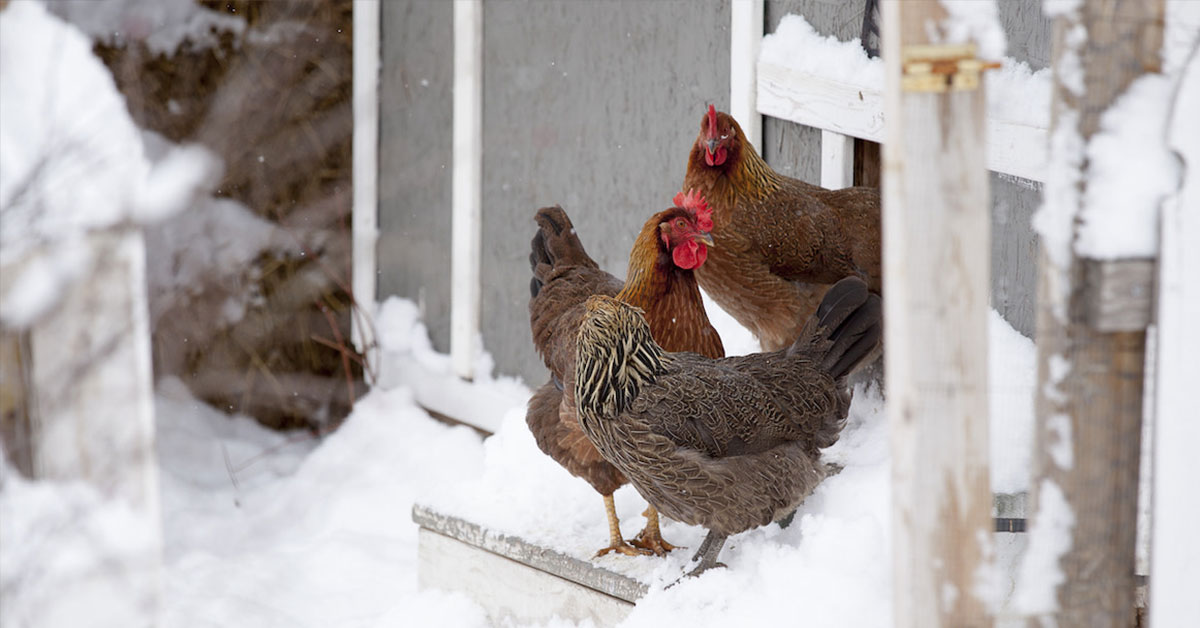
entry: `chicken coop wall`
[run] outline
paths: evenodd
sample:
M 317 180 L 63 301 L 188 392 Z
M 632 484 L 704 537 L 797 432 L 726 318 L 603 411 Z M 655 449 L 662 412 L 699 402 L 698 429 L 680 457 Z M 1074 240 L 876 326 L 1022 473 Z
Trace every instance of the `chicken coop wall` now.
M 589 253 L 607 270 L 623 277 L 631 241 L 647 215 L 665 208 L 682 179 L 687 150 L 704 104 L 729 105 L 730 4 L 685 1 L 584 3 L 518 0 L 483 3 L 483 248 L 481 252 L 482 332 L 485 348 L 494 356 L 497 373 L 519 375 L 535 385 L 547 376 L 529 341 L 527 312 L 529 269 L 527 259 L 536 208 L 561 203 L 571 216 Z M 450 4 L 404 0 L 382 3 L 380 122 L 379 298 L 400 295 L 420 303 L 436 349 L 449 352 L 450 306 L 452 13 Z M 1037 244 L 1029 219 L 1041 201 L 1041 183 L 992 173 L 992 304 L 1020 333 L 1033 335 Z M 821 131 L 764 116 L 762 153 L 780 173 L 820 183 Z M 784 15 L 800 13 L 819 31 L 848 41 L 861 34 L 863 3 L 820 0 L 766 0 L 764 32 L 773 32 Z M 1036 0 L 997 3 L 1012 57 L 1038 70 L 1049 60 L 1049 25 Z

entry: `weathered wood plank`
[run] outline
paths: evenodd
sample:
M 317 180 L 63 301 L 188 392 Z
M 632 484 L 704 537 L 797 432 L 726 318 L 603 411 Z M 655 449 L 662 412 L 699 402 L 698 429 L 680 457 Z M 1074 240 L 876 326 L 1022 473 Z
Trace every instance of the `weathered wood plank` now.
M 529 543 L 519 538 L 498 533 L 466 520 L 436 512 L 427 507 L 418 504 L 413 506 L 412 515 L 413 521 L 423 527 L 472 546 L 477 547 L 622 600 L 633 603 L 646 594 L 648 586 L 629 577 L 606 570 L 593 564 L 556 551 Z
M 876 87 L 854 82 L 853 77 L 836 80 L 761 62 L 758 69 L 758 109 L 760 113 L 829 131 L 882 143 L 884 131 L 883 92 Z M 986 161 L 987 169 L 1035 181 L 1044 181 L 1046 174 L 1046 129 L 989 117 L 987 121 L 988 139 Z
M 830 189 L 839 189 L 852 186 L 854 182 L 855 147 L 855 138 L 830 131 L 822 131 L 821 152 L 821 186 Z
M 1098 332 L 1144 331 L 1151 323 L 1153 311 L 1156 259 L 1082 260 L 1083 272 L 1082 300 L 1084 309 L 1084 322 Z
M 1057 607 L 1036 609 L 1040 620 L 1062 626 L 1131 626 L 1135 617 L 1135 561 L 1137 506 L 1146 335 L 1143 330 L 1114 332 L 1099 331 L 1088 322 L 1087 264 L 1073 252 L 1071 233 L 1057 234 L 1052 230 L 1044 234 L 1038 297 L 1038 352 L 1037 421 L 1032 498 L 1035 534 L 1043 521 L 1074 521 L 1068 532 L 1070 541 L 1057 558 L 1064 582 L 1056 588 Z M 1060 178 L 1047 182 L 1047 217 L 1058 217 L 1070 230 L 1086 196 L 1082 149 L 1097 131 L 1101 117 L 1134 80 L 1146 72 L 1158 71 L 1163 7 L 1160 0 L 1094 0 L 1058 16 L 1054 28 L 1053 160 Z M 1051 490 L 1066 502 L 1045 516 L 1046 494 Z M 1082 68 L 1083 92 L 1077 82 Z M 1074 36 L 1086 31 L 1086 41 Z
M 990 626 L 992 621 L 978 595 L 975 579 L 984 560 L 982 539 L 992 529 L 988 461 L 988 325 L 990 230 L 988 175 L 980 146 L 986 145 L 986 100 L 983 88 L 942 93 L 902 91 L 902 53 L 906 46 L 931 43 L 927 27 L 946 15 L 937 1 L 884 2 L 887 142 L 884 146 L 884 213 L 886 374 L 889 422 L 892 431 L 893 613 L 896 627 Z
M 578 622 L 590 621 L 593 625 L 612 626 L 621 622 L 634 607 L 631 603 L 477 547 L 422 526 L 418 533 L 418 586 L 422 589 L 434 588 L 465 593 L 484 608 L 492 622 L 498 625 L 515 622 L 519 624 L 542 623 L 557 618 Z

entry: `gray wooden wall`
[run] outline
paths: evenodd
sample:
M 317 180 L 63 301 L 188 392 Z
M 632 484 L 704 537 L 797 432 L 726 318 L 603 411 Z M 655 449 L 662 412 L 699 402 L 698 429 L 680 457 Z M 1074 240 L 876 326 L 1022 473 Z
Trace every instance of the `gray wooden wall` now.
M 683 0 L 579 2 L 547 0 L 487 0 L 484 5 L 483 268 L 483 340 L 500 373 L 521 375 L 533 386 L 547 377 L 531 345 L 527 319 L 529 241 L 533 234 L 532 215 L 538 207 L 559 203 L 568 211 L 591 255 L 607 270 L 623 277 L 632 239 L 648 215 L 666 207 L 680 184 L 696 125 L 707 103 L 728 108 L 730 3 Z M 452 35 L 450 3 L 421 0 L 389 0 L 383 3 L 382 43 L 379 297 L 397 294 L 420 302 L 436 349 L 448 352 L 449 326 Z M 1040 184 L 993 175 L 993 306 L 1027 336 L 1033 333 L 1036 240 L 1028 221 L 1041 199 Z M 820 133 L 815 130 L 767 117 L 762 149 L 769 163 L 782 172 L 814 183 L 819 180 Z M 784 14 L 801 13 L 820 31 L 848 40 L 860 35 L 863 2 L 852 0 L 767 0 L 765 15 L 767 33 L 773 31 Z M 1009 39 L 1009 54 L 1039 70 L 1049 61 L 1049 23 L 1041 15 L 1038 0 L 998 2 Z

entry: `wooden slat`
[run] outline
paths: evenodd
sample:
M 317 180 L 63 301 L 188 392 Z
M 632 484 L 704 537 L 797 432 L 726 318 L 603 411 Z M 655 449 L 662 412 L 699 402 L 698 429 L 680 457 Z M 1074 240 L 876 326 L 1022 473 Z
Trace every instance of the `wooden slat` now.
M 379 110 L 378 87 L 380 60 L 380 6 L 378 0 L 361 0 L 353 6 L 353 70 L 354 74 L 353 95 L 353 143 L 352 286 L 354 299 L 359 306 L 366 307 L 376 300 L 376 245 L 378 238 L 378 180 Z M 352 319 L 352 340 L 359 351 L 366 351 L 368 342 L 362 320 L 355 315 Z
M 763 0 L 733 0 L 731 6 L 730 35 L 730 114 L 737 120 L 750 143 L 762 151 L 761 135 L 762 122 L 756 106 L 757 94 L 756 64 L 763 34 Z
M 1180 477 L 1180 471 L 1193 469 L 1195 455 L 1200 449 L 1200 425 L 1195 408 L 1195 387 L 1200 379 L 1200 365 L 1194 353 L 1200 342 L 1200 286 L 1191 275 L 1200 265 L 1200 190 L 1200 145 L 1194 139 L 1200 136 L 1200 122 L 1194 112 L 1200 111 L 1200 48 L 1194 49 L 1180 85 L 1168 133 L 1169 143 L 1181 156 L 1186 167 L 1180 193 L 1164 205 L 1162 218 L 1157 330 L 1157 354 L 1151 526 L 1149 613 L 1152 628 L 1167 628 L 1181 621 L 1200 622 L 1200 598 L 1191 585 L 1200 581 L 1200 545 L 1196 540 L 1194 513 L 1200 512 L 1200 493 L 1191 481 Z M 1168 4 L 1168 29 L 1173 14 Z
M 854 182 L 854 138 L 849 136 L 829 131 L 822 131 L 821 142 L 821 186 L 830 189 L 839 189 L 852 186 Z
M 757 105 L 760 113 L 825 130 L 877 142 L 883 142 L 884 128 L 883 92 L 877 87 L 854 82 L 852 77 L 842 80 L 835 80 L 770 64 L 760 63 L 758 70 L 758 92 Z M 1046 174 L 1046 129 L 989 117 L 987 124 L 987 169 L 1035 181 L 1044 181 Z
M 1033 534 L 1064 520 L 1073 521 L 1067 529 L 1049 530 L 1047 538 L 1069 533 L 1069 544 L 1055 549 L 1062 582 L 1053 589 L 1057 603 L 1053 608 L 1030 609 L 1038 615 L 1029 622 L 1071 627 L 1125 627 L 1135 622 L 1135 558 L 1146 336 L 1144 330 L 1109 332 L 1096 329 L 1089 318 L 1087 274 L 1098 267 L 1074 254 L 1071 233 L 1060 234 L 1043 234 L 1038 294 L 1037 349 L 1038 353 L 1037 420 L 1032 491 Z M 1071 228 L 1087 199 L 1083 148 L 1099 130 L 1102 116 L 1138 77 L 1160 69 L 1162 0 L 1094 0 L 1057 16 L 1054 26 L 1054 137 L 1053 170 L 1059 178 L 1046 182 L 1047 216 L 1058 217 Z M 1086 41 L 1073 37 L 1076 32 L 1087 32 Z M 1048 515 L 1046 507 L 1058 503 Z
M 454 3 L 454 56 L 452 192 L 451 357 L 456 374 L 465 379 L 472 379 L 478 352 L 477 341 L 480 335 L 481 311 L 481 282 L 480 251 L 482 244 L 481 224 L 482 162 L 482 0 L 460 0 Z
M 981 542 L 993 528 L 988 461 L 988 334 L 990 202 L 984 156 L 986 99 L 983 89 L 942 93 L 901 91 L 901 59 L 904 46 L 930 43 L 925 25 L 945 16 L 944 8 L 934 0 L 883 3 L 884 57 L 887 64 L 887 141 L 884 145 L 884 223 L 886 378 L 892 459 L 893 617 L 896 628 L 932 628 L 940 626 L 991 626 L 991 618 L 978 594 L 976 576 L 985 562 Z

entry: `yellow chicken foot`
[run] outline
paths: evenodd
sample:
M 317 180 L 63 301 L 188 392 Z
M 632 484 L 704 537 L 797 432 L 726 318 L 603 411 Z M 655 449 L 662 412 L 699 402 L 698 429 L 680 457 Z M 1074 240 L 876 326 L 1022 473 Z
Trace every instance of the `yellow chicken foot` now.
M 636 548 L 623 540 L 619 527 L 619 521 L 616 514 L 614 500 L 612 494 L 603 495 L 609 525 L 610 537 L 610 545 L 599 550 L 593 557 L 598 557 L 614 551 L 627 556 L 651 555 L 653 550 Z
M 645 527 L 630 543 L 635 547 L 651 551 L 658 556 L 664 556 L 672 550 L 678 548 L 663 539 L 660 532 L 658 511 L 652 506 L 648 506 L 643 513 L 647 520 Z

